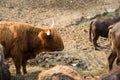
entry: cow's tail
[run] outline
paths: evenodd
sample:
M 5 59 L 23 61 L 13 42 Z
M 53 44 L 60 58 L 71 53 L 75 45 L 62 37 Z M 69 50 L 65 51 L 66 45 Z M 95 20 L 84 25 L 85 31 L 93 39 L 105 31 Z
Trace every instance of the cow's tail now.
M 109 32 L 108 33 L 108 39 L 110 42 L 111 45 L 111 32 L 112 34 L 111 29 L 113 28 L 114 24 L 112 26 L 111 24 L 108 28 Z
M 92 26 L 94 21 L 92 21 L 89 26 L 89 39 L 91 43 L 92 41 L 92 35 L 91 37 Z

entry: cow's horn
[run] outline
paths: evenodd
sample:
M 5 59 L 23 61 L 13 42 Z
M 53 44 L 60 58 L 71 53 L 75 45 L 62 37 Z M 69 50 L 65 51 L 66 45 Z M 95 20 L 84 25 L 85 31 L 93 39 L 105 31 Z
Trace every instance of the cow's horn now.
M 48 30 L 46 34 L 47 34 L 48 37 L 50 34 L 50 30 Z
M 52 23 L 51 27 L 55 26 L 54 25 L 54 19 L 52 19 Z

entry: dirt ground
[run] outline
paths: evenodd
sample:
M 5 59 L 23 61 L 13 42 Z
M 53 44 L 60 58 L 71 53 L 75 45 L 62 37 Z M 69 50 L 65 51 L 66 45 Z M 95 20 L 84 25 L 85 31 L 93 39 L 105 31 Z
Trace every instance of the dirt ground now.
M 101 45 L 100 49 L 99 51 L 95 51 L 93 47 L 93 44 L 89 42 L 89 34 L 88 36 L 90 19 L 91 18 L 98 14 L 102 14 L 105 12 L 111 12 L 118 8 L 120 5 L 120 0 L 0 0 L 0 20 L 3 21 L 19 21 L 29 23 L 33 25 L 38 25 L 42 27 L 47 27 L 51 26 L 52 22 L 52 18 L 55 22 L 55 26 L 61 35 L 64 42 L 65 48 L 64 50 L 60 52 L 46 53 L 42 53 L 36 57 L 36 59 L 29 60 L 27 66 L 28 74 L 26 75 L 20 76 L 22 77 L 15 76 L 15 69 L 13 63 L 11 59 L 6 62 L 10 64 L 10 70 L 13 76 L 12 80 L 37 80 L 37 77 L 38 73 L 45 69 L 49 69 L 49 68 L 59 64 L 71 66 L 77 70 L 83 78 L 83 79 L 89 77 L 91 78 L 98 77 L 102 74 L 107 73 L 108 71 L 108 65 L 107 58 L 110 52 L 110 47 L 108 39 L 99 37 L 101 38 L 98 41 L 99 45 Z M 118 14 L 114 13 L 108 14 L 109 16 L 118 15 L 119 15 L 119 11 Z M 76 64 L 76 66 L 73 65 Z

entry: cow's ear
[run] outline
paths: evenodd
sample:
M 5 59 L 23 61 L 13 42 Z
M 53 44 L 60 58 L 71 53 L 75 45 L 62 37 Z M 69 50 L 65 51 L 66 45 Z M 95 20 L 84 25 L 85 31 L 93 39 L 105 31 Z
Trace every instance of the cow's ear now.
M 49 36 L 51 35 L 51 31 L 48 29 L 46 33 L 48 37 Z

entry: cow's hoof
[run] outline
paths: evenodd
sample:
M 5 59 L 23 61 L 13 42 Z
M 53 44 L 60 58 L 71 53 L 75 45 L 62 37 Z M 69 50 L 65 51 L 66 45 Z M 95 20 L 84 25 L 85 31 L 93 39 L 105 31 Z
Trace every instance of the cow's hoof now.
M 99 45 L 97 45 L 97 47 L 102 47 Z
M 95 48 L 95 50 L 99 51 L 101 49 Z
M 21 71 L 20 73 L 16 73 L 16 76 L 21 76 Z

